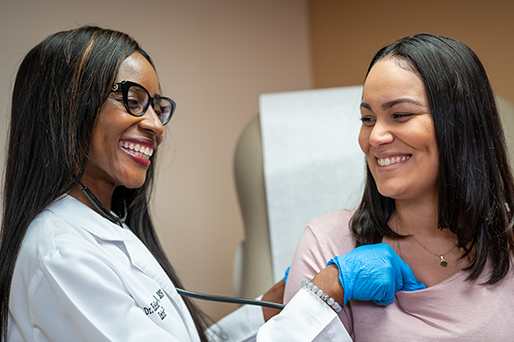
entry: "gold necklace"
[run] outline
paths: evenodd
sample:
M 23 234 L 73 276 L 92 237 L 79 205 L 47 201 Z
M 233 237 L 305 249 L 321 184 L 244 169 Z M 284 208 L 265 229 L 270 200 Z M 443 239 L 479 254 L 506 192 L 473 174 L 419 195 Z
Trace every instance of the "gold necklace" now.
M 455 244 L 450 250 L 445 253 L 441 255 L 434 253 L 427 248 L 419 241 L 409 232 L 407 230 L 400 221 L 400 220 L 397 214 L 395 214 L 395 217 L 398 224 L 406 233 L 410 235 L 411 238 L 415 241 L 428 252 L 433 255 L 440 258 L 440 265 L 443 267 L 447 267 L 448 263 L 444 258 L 444 254 L 447 254 L 451 252 L 456 246 Z

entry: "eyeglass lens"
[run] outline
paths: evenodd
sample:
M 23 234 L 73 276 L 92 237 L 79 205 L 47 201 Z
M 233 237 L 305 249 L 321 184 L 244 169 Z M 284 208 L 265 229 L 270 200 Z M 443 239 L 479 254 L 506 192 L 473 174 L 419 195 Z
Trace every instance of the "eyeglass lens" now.
M 137 86 L 133 85 L 128 89 L 127 96 L 127 101 L 130 111 L 134 115 L 139 115 L 143 113 L 148 108 L 149 104 L 149 95 L 145 89 Z M 162 98 L 158 98 L 153 105 L 154 110 L 163 125 L 168 122 L 170 118 L 173 105 L 169 100 Z

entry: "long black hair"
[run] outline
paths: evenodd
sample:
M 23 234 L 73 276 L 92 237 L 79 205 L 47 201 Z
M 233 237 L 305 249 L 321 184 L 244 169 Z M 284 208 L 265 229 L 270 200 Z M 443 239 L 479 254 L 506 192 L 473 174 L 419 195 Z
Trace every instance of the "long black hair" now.
M 138 52 L 154 66 L 151 59 L 132 38 L 123 33 L 90 26 L 53 34 L 32 49 L 23 60 L 18 71 L 13 91 L 6 172 L 5 176 L 0 248 L 0 324 L 2 331 L 0 341 L 7 340 L 7 332 L 10 290 L 16 260 L 28 226 L 37 215 L 60 196 L 75 188 L 83 176 L 89 151 L 93 126 L 103 104 L 107 99 L 121 64 L 131 53 Z M 126 202 L 128 210 L 127 224 L 138 238 L 143 242 L 159 262 L 175 285 L 183 287 L 160 244 L 150 217 L 148 207 L 154 176 L 153 162 L 147 172 L 146 181 L 140 189 L 128 189 L 121 186 L 115 189 L 112 200 L 112 210 L 120 212 L 122 200 Z M 193 318 L 202 341 L 207 341 L 204 331 L 206 324 L 205 315 L 187 298 L 183 298 Z M 155 160 L 156 153 L 151 158 Z
M 471 49 L 459 41 L 445 37 L 422 33 L 403 38 L 377 52 L 368 69 L 368 73 L 376 62 L 387 56 L 404 60 L 423 79 L 434 123 L 439 156 L 438 213 L 438 225 L 441 230 L 447 228 L 458 236 L 458 247 L 463 249 L 463 257 L 471 256 L 468 280 L 474 280 L 481 274 L 488 259 L 491 263 L 492 271 L 486 284 L 495 284 L 508 273 L 514 250 L 513 225 L 514 195 L 514 183 L 507 156 L 505 138 L 495 99 L 486 73 L 479 59 Z M 351 222 L 351 228 L 358 245 L 380 242 L 384 236 L 396 238 L 402 237 L 390 229 L 387 223 L 395 208 L 394 199 L 381 196 L 368 166 L 366 183 L 363 198 Z

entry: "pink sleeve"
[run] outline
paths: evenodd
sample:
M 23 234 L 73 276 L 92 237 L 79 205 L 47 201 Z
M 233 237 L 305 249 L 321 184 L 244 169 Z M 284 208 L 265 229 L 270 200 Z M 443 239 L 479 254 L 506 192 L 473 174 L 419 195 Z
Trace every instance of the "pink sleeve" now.
M 320 271 L 325 267 L 329 260 L 336 256 L 342 255 L 347 253 L 355 247 L 355 242 L 349 230 L 348 223 L 354 211 L 342 210 L 311 221 L 306 228 L 301 238 L 294 255 L 287 282 L 284 295 L 284 303 L 288 303 L 301 287 L 301 280 L 310 280 Z M 350 334 L 352 330 L 351 317 L 351 311 L 350 307 L 345 306 L 339 316 L 340 319 Z

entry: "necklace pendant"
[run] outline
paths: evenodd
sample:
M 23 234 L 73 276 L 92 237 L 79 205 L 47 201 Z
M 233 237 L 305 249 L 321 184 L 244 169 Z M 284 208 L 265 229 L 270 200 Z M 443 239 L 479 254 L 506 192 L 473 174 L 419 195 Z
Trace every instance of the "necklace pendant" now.
M 440 265 L 443 267 L 446 267 L 448 264 L 446 260 L 445 260 L 443 255 L 440 255 L 440 259 L 441 259 Z

